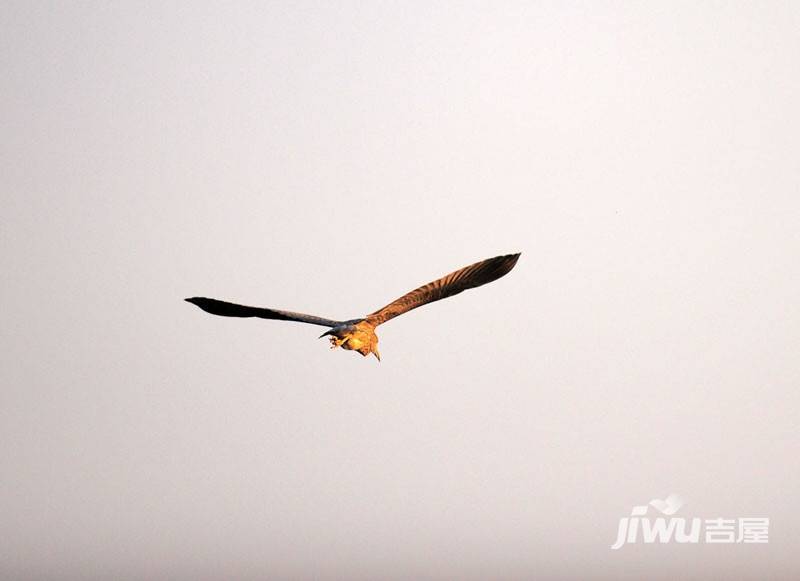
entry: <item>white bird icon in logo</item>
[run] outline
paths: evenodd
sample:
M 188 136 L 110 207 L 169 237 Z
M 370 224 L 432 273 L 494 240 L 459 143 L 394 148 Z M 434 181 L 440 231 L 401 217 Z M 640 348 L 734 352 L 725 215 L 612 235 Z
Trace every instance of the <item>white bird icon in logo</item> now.
M 684 504 L 684 500 L 678 495 L 673 493 L 668 496 L 665 500 L 655 499 L 651 500 L 649 504 L 658 510 L 663 514 L 670 516 L 676 513 Z

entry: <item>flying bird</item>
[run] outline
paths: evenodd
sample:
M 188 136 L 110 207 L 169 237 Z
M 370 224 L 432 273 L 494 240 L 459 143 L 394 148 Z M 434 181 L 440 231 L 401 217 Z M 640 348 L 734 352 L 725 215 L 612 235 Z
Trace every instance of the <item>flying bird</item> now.
M 341 321 L 295 312 L 266 308 L 246 306 L 204 297 L 185 298 L 185 300 L 214 315 L 233 317 L 249 317 L 300 322 L 330 327 L 320 338 L 329 336 L 332 350 L 338 347 L 348 350 L 353 350 L 365 357 L 372 352 L 379 361 L 378 338 L 374 331 L 377 326 L 411 310 L 429 303 L 453 296 L 466 290 L 495 281 L 510 272 L 517 262 L 521 253 L 516 253 L 490 258 L 465 267 L 407 293 L 401 297 L 365 317 Z

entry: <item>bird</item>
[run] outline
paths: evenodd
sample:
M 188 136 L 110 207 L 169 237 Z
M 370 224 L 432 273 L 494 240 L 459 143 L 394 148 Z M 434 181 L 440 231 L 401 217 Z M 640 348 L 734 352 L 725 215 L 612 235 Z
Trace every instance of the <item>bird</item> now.
M 498 256 L 480 261 L 455 271 L 409 292 L 365 317 L 346 320 L 335 320 L 308 314 L 268 308 L 247 306 L 205 297 L 195 297 L 183 299 L 213 315 L 245 318 L 252 317 L 276 320 L 293 321 L 323 326 L 330 328 L 318 338 L 329 337 L 332 349 L 339 347 L 359 353 L 365 357 L 372 353 L 380 362 L 380 354 L 378 350 L 378 338 L 374 331 L 376 327 L 396 317 L 421 306 L 453 296 L 471 288 L 475 288 L 494 281 L 509 273 L 515 266 L 521 253 Z

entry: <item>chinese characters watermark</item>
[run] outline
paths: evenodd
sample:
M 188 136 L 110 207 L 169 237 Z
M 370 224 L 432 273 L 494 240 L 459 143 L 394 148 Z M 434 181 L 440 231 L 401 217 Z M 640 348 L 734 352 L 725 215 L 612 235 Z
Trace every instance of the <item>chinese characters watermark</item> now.
M 615 543 L 610 547 L 616 550 L 627 544 L 634 544 L 638 542 L 649 543 L 698 543 L 703 542 L 708 544 L 737 543 L 769 543 L 769 518 L 763 517 L 715 518 L 703 519 L 696 517 L 690 519 L 672 516 L 684 505 L 684 500 L 676 494 L 672 494 L 663 500 L 654 498 L 648 505 L 633 506 L 631 515 L 620 519 Z M 651 506 L 664 516 L 647 517 L 648 510 Z

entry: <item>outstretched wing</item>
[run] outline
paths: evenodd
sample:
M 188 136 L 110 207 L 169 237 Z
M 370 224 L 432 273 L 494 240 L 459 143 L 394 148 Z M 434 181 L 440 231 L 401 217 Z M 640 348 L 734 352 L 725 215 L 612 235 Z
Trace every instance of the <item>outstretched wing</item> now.
M 203 297 L 195 297 L 184 299 L 207 312 L 215 315 L 231 317 L 252 317 L 308 323 L 328 327 L 333 327 L 342 324 L 343 322 L 305 314 L 287 311 L 264 308 L 246 306 Z
M 456 271 L 412 291 L 366 317 L 367 321 L 376 326 L 417 307 L 455 295 L 465 290 L 483 285 L 493 281 L 507 274 L 515 265 L 520 255 L 520 253 L 500 256 L 481 261 Z

